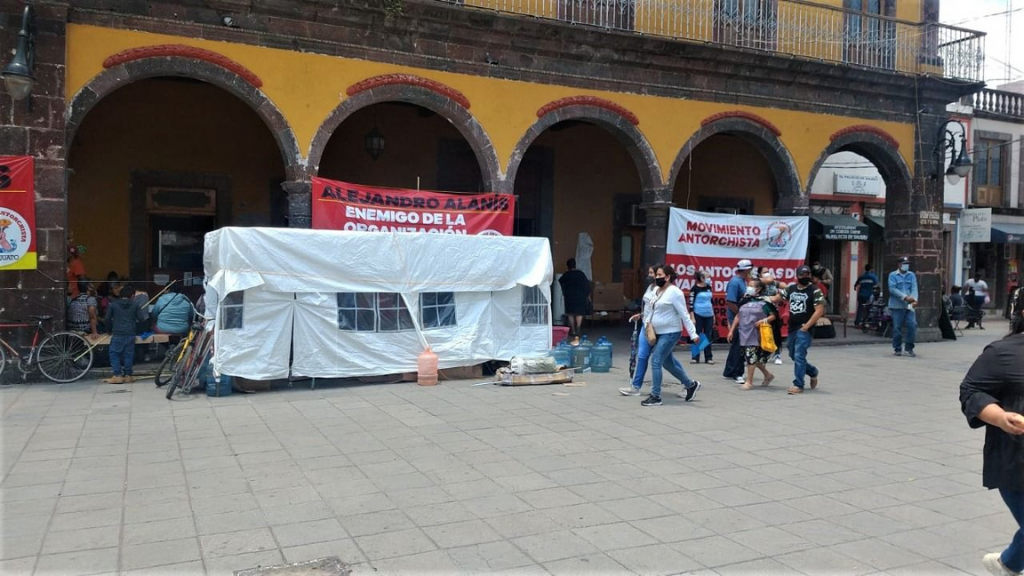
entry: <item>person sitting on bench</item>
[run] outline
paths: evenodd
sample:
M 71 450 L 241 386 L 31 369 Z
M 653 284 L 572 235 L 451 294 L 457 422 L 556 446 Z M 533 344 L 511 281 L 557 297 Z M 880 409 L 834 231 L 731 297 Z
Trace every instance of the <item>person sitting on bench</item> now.
M 179 292 L 179 284 L 175 283 L 170 286 L 166 292 L 157 299 L 150 314 L 153 320 L 156 333 L 173 334 L 183 334 L 187 333 L 191 324 L 193 315 L 193 308 L 187 297 Z

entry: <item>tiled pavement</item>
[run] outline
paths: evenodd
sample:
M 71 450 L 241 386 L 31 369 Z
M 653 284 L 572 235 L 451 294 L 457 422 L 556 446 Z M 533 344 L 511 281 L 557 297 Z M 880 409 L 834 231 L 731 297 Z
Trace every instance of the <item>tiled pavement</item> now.
M 771 368 L 780 375 L 772 389 L 744 392 L 720 377 L 721 364 L 690 371 L 707 384 L 694 403 L 684 404 L 670 387 L 665 407 L 646 408 L 614 391 L 625 379 L 621 367 L 606 375 L 585 374 L 586 387 L 472 387 L 470 382 L 450 382 L 431 389 L 408 384 L 295 389 L 218 399 L 201 396 L 169 403 L 149 382 L 117 387 L 90 382 L 62 386 L 42 384 L 1 388 L 2 454 L 0 574 L 197 573 L 226 574 L 234 570 L 334 556 L 355 565 L 355 573 L 648 574 L 981 574 L 980 554 L 1001 549 L 1016 528 L 997 495 L 980 488 L 982 432 L 969 430 L 958 410 L 957 384 L 985 342 L 998 336 L 992 329 L 959 342 L 919 346 L 919 359 L 893 358 L 886 346 L 812 349 L 812 358 L 823 368 L 822 389 L 793 398 L 784 393 L 792 364 Z

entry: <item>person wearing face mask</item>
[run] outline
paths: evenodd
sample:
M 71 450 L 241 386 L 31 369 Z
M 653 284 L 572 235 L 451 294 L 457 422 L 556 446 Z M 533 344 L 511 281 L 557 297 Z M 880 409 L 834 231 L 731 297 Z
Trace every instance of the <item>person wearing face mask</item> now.
M 813 276 L 819 278 L 821 283 L 825 285 L 827 289 L 831 289 L 834 279 L 832 273 L 822 265 L 820 261 L 816 260 L 813 263 L 811 268 Z
M 690 291 L 690 305 L 693 315 L 693 320 L 698 334 L 704 334 L 711 343 L 715 341 L 715 321 L 713 307 L 713 295 L 711 286 L 707 283 L 707 274 L 701 270 L 694 275 L 695 282 Z M 708 345 L 704 351 L 705 364 L 714 365 L 712 347 Z M 691 355 L 691 365 L 700 363 L 700 352 Z
M 760 370 L 764 377 L 761 387 L 767 387 L 774 379 L 774 375 L 768 371 L 766 365 L 772 354 L 761 347 L 760 334 L 760 325 L 764 324 L 769 325 L 778 315 L 776 308 L 771 304 L 770 299 L 765 293 L 764 285 L 758 280 L 752 279 L 728 333 L 728 339 L 731 343 L 735 338 L 740 340 L 746 365 L 746 374 L 741 389 L 752 390 L 755 369 Z
M 657 299 L 659 287 L 656 280 L 656 270 L 660 268 L 660 263 L 648 268 L 648 275 L 649 285 L 643 297 L 641 313 L 634 314 L 629 321 L 638 323 L 637 344 L 637 352 L 635 360 L 635 368 L 631 376 L 631 386 L 619 389 L 620 394 L 627 396 L 639 396 L 647 370 L 652 348 L 645 336 L 645 325 L 651 321 L 651 316 L 653 312 L 653 302 Z M 682 367 L 673 355 L 670 360 L 679 371 Z
M 700 382 L 690 379 L 683 368 L 675 362 L 672 353 L 681 336 L 681 327 L 685 327 L 693 343 L 700 342 L 688 311 L 685 297 L 682 292 L 674 283 L 676 273 L 673 267 L 664 265 L 656 270 L 656 286 L 655 297 L 651 305 L 650 323 L 657 337 L 651 353 L 652 393 L 640 404 L 645 407 L 662 405 L 661 392 L 663 367 L 680 381 L 684 389 L 677 394 L 688 402 L 692 400 L 701 387 Z
M 764 288 L 764 295 L 777 310 L 779 306 L 784 300 L 780 291 L 786 288 L 776 281 L 773 273 L 768 268 L 761 268 L 759 277 Z M 773 336 L 775 341 L 780 347 L 775 353 L 773 360 L 774 364 L 779 365 L 783 364 L 781 353 L 782 333 L 781 335 L 782 322 L 781 315 L 777 313 L 775 318 L 772 322 Z
M 890 295 L 888 305 L 892 323 L 894 356 L 901 356 L 905 353 L 912 358 L 916 356 L 914 351 L 917 323 L 915 307 L 918 301 L 918 285 L 916 275 L 910 271 L 910 262 L 908 257 L 902 257 L 899 261 L 898 269 L 889 274 L 888 285 Z M 905 338 L 903 333 L 904 329 L 906 333 Z
M 731 326 L 739 309 L 740 303 L 746 291 L 748 278 L 752 272 L 753 266 L 749 259 L 743 259 L 738 262 L 733 276 L 728 283 L 726 291 L 727 321 Z M 740 383 L 745 383 L 742 348 L 739 343 L 739 339 L 735 339 L 731 344 L 723 373 L 724 378 Z
M 791 396 L 803 393 L 805 385 L 805 378 L 810 377 L 811 390 L 818 388 L 819 369 L 807 361 L 808 352 L 813 340 L 812 332 L 818 321 L 825 313 L 825 296 L 817 285 L 813 282 L 811 268 L 802 265 L 796 272 L 799 284 L 789 286 L 786 291 L 786 298 L 789 304 L 789 333 L 787 344 L 790 358 L 794 361 L 794 381 L 788 392 Z

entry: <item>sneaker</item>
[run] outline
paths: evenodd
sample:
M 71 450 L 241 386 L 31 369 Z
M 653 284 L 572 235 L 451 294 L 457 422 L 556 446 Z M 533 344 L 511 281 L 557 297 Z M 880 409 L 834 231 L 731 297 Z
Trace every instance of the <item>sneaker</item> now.
M 810 387 L 812 390 L 817 388 L 818 384 L 818 377 L 813 377 L 811 378 L 810 379 Z
M 715 361 L 711 360 L 707 360 L 705 363 L 708 365 L 715 365 Z
M 782 365 L 783 363 L 781 356 L 776 356 L 774 362 L 774 364 L 778 365 Z
M 984 556 L 982 562 L 983 566 L 994 576 L 1018 576 L 1020 573 L 1012 571 L 1003 564 L 999 553 L 991 553 Z
M 124 377 L 124 382 L 127 383 L 134 383 L 135 379 L 133 375 L 128 375 Z
M 646 399 L 641 402 L 641 406 L 662 406 L 662 399 L 659 397 L 653 395 L 649 395 Z
M 104 383 L 113 384 L 121 384 L 125 383 L 125 379 L 121 376 L 111 376 L 113 377 L 103 380 Z
M 691 359 L 690 364 L 694 365 L 699 364 L 700 364 L 700 360 L 695 358 L 693 359 Z
M 912 358 L 916 358 L 916 353 L 912 350 L 908 350 L 906 353 L 906 355 Z
M 741 384 L 745 383 L 746 381 L 744 377 L 743 376 L 739 376 L 734 379 L 734 382 Z
M 700 389 L 702 385 L 699 381 L 694 380 L 689 387 L 685 387 L 685 389 L 680 391 L 677 395 L 678 397 L 683 398 L 687 402 L 692 401 L 696 394 Z
M 898 357 L 903 355 L 903 352 L 900 350 L 895 350 L 894 352 L 894 356 Z
M 624 388 L 619 388 L 620 394 L 626 396 L 640 396 L 640 389 L 631 386 Z

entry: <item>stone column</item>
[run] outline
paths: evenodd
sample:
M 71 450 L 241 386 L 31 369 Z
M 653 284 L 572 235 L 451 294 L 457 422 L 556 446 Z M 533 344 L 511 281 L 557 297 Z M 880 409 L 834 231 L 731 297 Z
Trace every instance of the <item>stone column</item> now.
M 672 190 L 667 187 L 643 190 L 641 207 L 645 212 L 646 231 L 645 236 L 645 248 L 644 257 L 646 266 L 665 262 L 666 255 L 669 213 L 669 209 L 672 205 Z
M 299 181 L 289 181 L 282 183 L 282 187 L 287 194 L 288 200 L 288 217 L 289 227 L 294 228 L 311 228 L 311 214 L 312 200 L 311 196 L 312 192 L 311 182 L 306 180 Z

